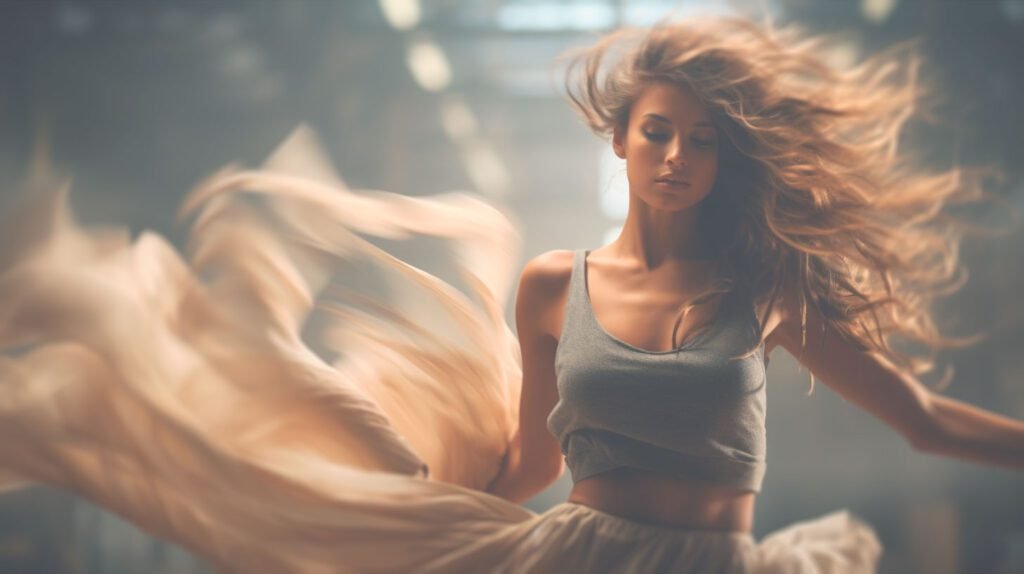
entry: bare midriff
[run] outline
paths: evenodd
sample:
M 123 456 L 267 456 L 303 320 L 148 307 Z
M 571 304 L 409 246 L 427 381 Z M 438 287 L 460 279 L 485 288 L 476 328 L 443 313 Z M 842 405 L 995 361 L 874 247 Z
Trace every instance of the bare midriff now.
M 749 533 L 752 529 L 756 492 L 682 479 L 636 469 L 619 468 L 576 482 L 567 501 L 591 507 L 606 513 L 644 523 L 672 528 Z

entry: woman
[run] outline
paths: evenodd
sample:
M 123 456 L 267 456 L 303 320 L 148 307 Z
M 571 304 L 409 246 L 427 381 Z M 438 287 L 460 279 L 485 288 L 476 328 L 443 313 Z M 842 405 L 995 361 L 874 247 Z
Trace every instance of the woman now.
M 351 193 L 329 170 L 304 131 L 291 138 L 260 172 L 228 170 L 203 183 L 182 209 L 196 215 L 187 261 L 156 235 L 78 229 L 67 214 L 60 187 L 36 180 L 39 189 L 0 230 L 0 343 L 8 353 L 0 364 L 1 485 L 45 482 L 73 490 L 234 572 L 871 572 L 881 549 L 870 528 L 843 511 L 792 526 L 755 543 L 750 533 L 753 502 L 764 471 L 764 365 L 772 348 L 780 344 L 840 394 L 885 420 L 921 449 L 1017 468 L 1024 466 L 1024 425 L 933 394 L 913 378 L 929 365 L 890 350 L 887 337 L 896 334 L 938 346 L 957 342 L 939 337 L 925 311 L 932 296 L 956 286 L 955 236 L 931 227 L 944 203 L 973 198 L 978 186 L 958 171 L 928 177 L 908 168 L 893 146 L 918 87 L 897 81 L 885 58 L 839 73 L 820 63 L 812 43 L 733 19 L 664 24 L 641 36 L 612 35 L 579 57 L 582 91 L 570 91 L 592 128 L 612 135 L 613 148 L 627 163 L 631 208 L 620 238 L 599 250 L 545 253 L 525 266 L 516 299 L 517 340 L 501 317 L 519 235 L 506 215 L 472 197 L 454 194 L 418 199 L 377 192 Z M 398 239 L 424 236 L 449 240 L 455 267 L 473 298 L 358 236 Z M 569 501 L 538 515 L 517 505 L 560 475 L 564 454 L 576 481 Z M 626 53 L 601 81 L 603 57 L 622 46 Z
M 919 450 L 1015 468 L 1022 467 L 1021 424 L 931 393 L 912 376 L 930 369 L 930 362 L 907 360 L 887 346 L 892 333 L 935 345 L 957 343 L 938 336 L 926 312 L 931 299 L 957 281 L 956 236 L 933 226 L 943 203 L 966 199 L 979 191 L 973 181 L 958 181 L 959 170 L 935 176 L 907 170 L 907 160 L 894 152 L 900 128 L 919 98 L 913 63 L 901 83 L 897 60 L 886 55 L 843 73 L 829 69 L 814 55 L 815 43 L 801 44 L 739 21 L 661 26 L 645 34 L 618 33 L 576 56 L 570 69 L 571 99 L 595 133 L 611 135 L 614 153 L 626 162 L 630 207 L 619 238 L 596 251 L 551 251 L 532 260 L 524 270 L 516 306 L 524 375 L 521 423 L 503 472 L 488 489 L 517 502 L 528 499 L 562 473 L 564 453 L 575 481 L 569 500 L 618 516 L 682 530 L 750 532 L 764 453 L 763 434 L 752 439 L 714 430 L 715 418 L 683 409 L 709 405 L 730 412 L 735 426 L 763 433 L 763 397 L 712 402 L 701 388 L 678 392 L 679 378 L 697 386 L 700 376 L 685 369 L 700 357 L 675 355 L 675 380 L 640 380 L 642 365 L 655 369 L 657 354 L 686 350 L 686 334 L 714 319 L 714 287 L 698 293 L 716 278 L 736 286 L 756 310 L 758 336 L 753 351 L 765 361 L 774 346 L 783 346 L 840 395 L 883 420 Z M 693 434 L 667 432 L 664 421 L 616 415 L 627 407 L 649 414 L 659 401 L 669 401 L 676 413 L 705 423 Z M 588 371 L 579 378 L 563 358 L 580 337 L 614 377 Z M 673 439 L 648 459 L 616 451 L 636 447 L 611 431 L 648 441 Z M 732 461 L 729 471 L 708 471 L 692 460 L 672 477 L 670 457 Z M 601 79 L 603 58 L 625 43 L 627 47 Z M 706 447 L 711 440 L 725 441 L 731 452 Z M 751 396 L 763 381 L 763 371 L 752 377 Z M 613 454 L 588 452 L 590 441 Z M 870 531 L 856 525 L 870 548 Z M 759 417 L 753 426 L 743 416 Z

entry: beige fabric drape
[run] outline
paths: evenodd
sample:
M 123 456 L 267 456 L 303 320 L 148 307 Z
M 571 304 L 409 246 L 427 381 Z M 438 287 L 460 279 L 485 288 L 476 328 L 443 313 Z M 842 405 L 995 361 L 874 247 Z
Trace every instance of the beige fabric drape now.
M 67 188 L 38 180 L 18 205 L 6 211 L 0 236 L 0 489 L 41 482 L 69 489 L 202 556 L 225 572 L 258 573 L 513 571 L 530 545 L 549 544 L 567 560 L 593 560 L 626 521 L 579 536 L 576 523 L 558 518 L 570 511 L 590 522 L 612 519 L 563 504 L 542 516 L 479 490 L 492 478 L 517 421 L 521 370 L 517 343 L 502 314 L 518 271 L 520 240 L 515 222 L 499 209 L 465 192 L 416 198 L 376 191 L 350 191 L 334 173 L 308 130 L 298 129 L 261 170 L 226 169 L 199 185 L 181 208 L 191 228 L 185 257 L 156 233 L 132 236 L 123 228 L 80 228 L 67 208 Z M 752 553 L 759 561 L 798 564 L 813 543 L 845 559 L 872 565 L 879 549 L 869 527 L 836 513 L 827 526 L 802 526 Z M 426 245 L 433 259 L 454 274 L 448 282 L 393 255 L 399 243 Z M 816 566 L 806 572 L 870 572 L 870 568 L 833 570 Z M 544 538 L 523 536 L 544 525 Z

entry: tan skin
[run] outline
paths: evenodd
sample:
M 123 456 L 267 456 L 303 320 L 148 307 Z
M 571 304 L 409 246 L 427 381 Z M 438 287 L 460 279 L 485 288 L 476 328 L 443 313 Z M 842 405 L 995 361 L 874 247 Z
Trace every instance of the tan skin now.
M 587 287 L 596 318 L 611 335 L 639 349 L 662 351 L 672 348 L 672 329 L 679 304 L 707 286 L 714 277 L 714 265 L 694 231 L 698 204 L 711 190 L 717 170 L 717 136 L 704 106 L 684 88 L 654 83 L 633 103 L 628 124 L 615 130 L 612 143 L 615 153 L 626 160 L 631 204 L 621 235 L 608 245 L 592 251 L 587 260 Z M 867 410 L 901 434 L 918 450 L 1012 468 L 1024 468 L 1024 423 L 936 394 L 877 354 L 860 352 L 822 324 L 821 317 L 809 309 L 807 318 L 808 347 L 801 349 L 801 319 L 795 289 L 787 287 L 765 322 L 765 355 L 780 344 L 824 383 L 848 401 Z M 558 397 L 553 363 L 562 326 L 573 252 L 556 249 L 533 258 L 524 268 L 516 298 L 516 322 L 524 366 L 519 425 L 501 471 L 486 490 L 519 503 L 544 489 L 565 471 L 560 447 L 545 425 Z M 634 469 L 620 468 L 576 482 L 568 500 L 640 522 L 678 528 L 749 532 L 752 528 L 756 493 Z M 676 344 L 715 311 L 714 305 L 699 307 L 684 319 L 677 332 Z M 690 185 L 658 183 L 665 176 Z M 759 318 L 765 309 L 762 304 L 756 308 Z

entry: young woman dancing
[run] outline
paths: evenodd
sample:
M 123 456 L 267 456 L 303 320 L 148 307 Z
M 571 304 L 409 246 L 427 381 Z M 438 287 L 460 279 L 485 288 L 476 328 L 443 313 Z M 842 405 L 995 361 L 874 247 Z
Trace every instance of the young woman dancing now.
M 181 211 L 195 217 L 186 260 L 157 235 L 77 228 L 66 210 L 63 188 L 40 179 L 2 228 L 0 262 L 0 456 L 3 487 L 39 481 L 72 490 L 233 572 L 702 572 L 873 572 L 882 548 L 870 527 L 843 510 L 755 539 L 751 534 L 754 503 L 765 472 L 765 366 L 772 349 L 781 345 L 835 392 L 880 418 L 921 451 L 1024 469 L 1024 424 L 939 395 L 916 380 L 933 362 L 892 348 L 898 337 L 938 349 L 969 342 L 940 336 L 929 315 L 929 304 L 962 282 L 956 255 L 960 234 L 942 208 L 979 197 L 978 177 L 961 169 L 925 174 L 897 149 L 898 137 L 921 95 L 915 59 L 886 53 L 849 68 L 830 67 L 819 56 L 824 41 L 727 17 L 661 24 L 649 30 L 616 32 L 576 56 L 569 70 L 570 99 L 626 163 L 630 210 L 619 238 L 596 250 L 554 250 L 531 259 L 519 277 L 514 336 L 502 316 L 518 255 L 518 229 L 506 214 L 469 195 L 417 198 L 345 189 L 304 130 L 297 132 L 260 171 L 225 170 L 202 183 Z M 385 239 L 440 238 L 470 296 L 369 242 L 364 235 Z M 516 504 L 548 486 L 566 466 L 575 482 L 569 500 L 538 515 Z

